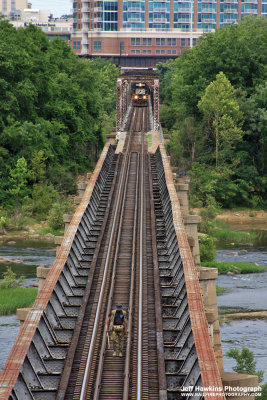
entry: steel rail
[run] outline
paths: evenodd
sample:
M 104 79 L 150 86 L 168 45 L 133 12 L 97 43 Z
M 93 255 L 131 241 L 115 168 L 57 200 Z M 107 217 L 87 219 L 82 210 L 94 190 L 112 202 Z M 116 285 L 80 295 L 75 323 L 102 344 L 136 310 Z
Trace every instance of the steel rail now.
M 89 372 L 90 367 L 92 362 L 93 351 L 95 343 L 97 331 L 102 303 L 107 275 L 109 262 L 110 262 L 110 258 L 111 248 L 113 244 L 113 239 L 115 232 L 115 226 L 117 222 L 119 203 L 120 205 L 122 187 L 125 175 L 126 165 L 126 161 L 127 157 L 124 156 L 122 171 L 119 188 L 115 211 L 112 226 L 107 255 L 104 268 L 104 272 L 98 302 L 95 320 L 88 354 L 85 371 L 80 396 L 80 400 L 85 400 L 86 394 L 86 388 L 88 380 Z
M 100 386 L 100 381 L 103 367 L 104 355 L 107 339 L 105 333 L 107 322 L 111 309 L 114 292 L 115 281 L 116 275 L 117 265 L 117 261 L 119 253 L 120 244 L 123 221 L 125 213 L 125 204 L 127 192 L 127 187 L 131 163 L 132 153 L 128 156 L 128 161 L 126 178 L 124 184 L 124 188 L 122 204 L 120 215 L 118 233 L 116 240 L 116 246 L 115 255 L 113 265 L 111 283 L 109 291 L 108 305 L 107 308 L 104 328 L 103 337 L 100 353 L 100 361 L 98 367 L 94 396 L 93 399 L 96 400 L 98 399 Z M 139 156 L 138 158 L 136 170 L 138 171 L 139 165 Z
M 81 390 L 80 396 L 80 400 L 85 400 L 86 396 L 86 387 L 88 382 L 89 374 L 90 367 L 92 363 L 93 353 L 97 332 L 99 321 L 100 313 L 105 287 L 106 282 L 111 250 L 113 244 L 113 240 L 115 232 L 115 226 L 117 222 L 118 214 L 118 210 L 121 199 L 122 193 L 121 195 L 122 187 L 123 183 L 125 179 L 126 163 L 130 145 L 130 140 L 128 140 L 126 151 L 123 161 L 122 170 L 119 187 L 114 216 L 111 231 L 108 248 L 107 255 L 104 268 L 104 272 L 98 301 L 96 315 L 88 354 L 86 364 Z M 134 110 L 133 117 L 133 121 L 135 120 L 136 110 Z
M 88 278 L 88 282 L 86 288 L 85 295 L 82 302 L 81 308 L 81 312 L 82 318 L 79 318 L 75 325 L 73 337 L 66 359 L 65 365 L 61 375 L 61 379 L 58 392 L 57 393 L 56 400 L 63 400 L 65 397 L 73 363 L 74 357 L 74 353 L 78 343 L 82 327 L 82 325 L 86 308 L 91 291 L 93 280 L 94 274 L 96 269 L 96 265 L 104 235 L 104 231 L 107 224 L 108 217 L 112 201 L 112 197 L 114 192 L 115 186 L 115 181 L 113 181 L 104 218 L 102 226 L 101 232 L 98 239 L 95 250 L 95 256 L 92 262 Z M 115 170 L 115 175 L 118 171 L 118 163 Z
M 128 335 L 126 349 L 125 371 L 124 380 L 123 400 L 129 400 L 129 387 L 130 365 L 131 341 L 132 330 L 133 316 L 134 289 L 135 280 L 134 278 L 135 274 L 136 252 L 137 226 L 138 227 L 137 221 L 138 217 L 138 203 L 139 181 L 139 173 L 137 173 L 136 189 L 135 194 L 135 211 L 134 216 L 133 239 L 131 268 L 131 278 L 129 306 L 128 325 Z M 139 171 L 140 165 L 140 156 L 139 154 L 137 167 L 137 171 Z
M 138 327 L 138 360 L 137 383 L 137 400 L 142 400 L 142 335 L 143 325 L 142 321 L 143 317 L 143 312 L 142 308 L 143 304 L 143 215 L 144 193 L 144 138 L 142 134 L 141 145 L 141 176 L 140 191 L 141 195 L 140 204 L 140 222 L 139 245 L 139 252 L 140 250 L 139 257 L 139 299 L 138 320 L 139 318 Z M 143 120 L 144 118 L 144 111 L 143 113 Z

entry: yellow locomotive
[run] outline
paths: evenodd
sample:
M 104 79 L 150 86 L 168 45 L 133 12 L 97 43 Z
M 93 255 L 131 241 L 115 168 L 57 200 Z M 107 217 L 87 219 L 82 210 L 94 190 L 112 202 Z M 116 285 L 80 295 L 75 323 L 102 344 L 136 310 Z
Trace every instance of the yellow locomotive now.
M 133 106 L 136 106 L 147 107 L 149 103 L 149 91 L 147 86 L 145 83 L 139 82 L 141 83 L 136 83 L 134 84 L 135 86 L 133 90 L 132 97 L 132 102 Z

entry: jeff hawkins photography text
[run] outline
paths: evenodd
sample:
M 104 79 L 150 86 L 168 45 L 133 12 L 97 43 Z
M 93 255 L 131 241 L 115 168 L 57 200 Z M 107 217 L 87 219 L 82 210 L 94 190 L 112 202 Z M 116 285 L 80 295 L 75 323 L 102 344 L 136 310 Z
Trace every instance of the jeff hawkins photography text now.
M 204 395 L 208 397 L 208 396 L 212 397 L 219 396 L 224 397 L 249 396 L 253 393 L 253 395 L 257 396 L 261 396 L 262 389 L 260 386 L 254 387 L 227 386 L 221 387 L 207 386 L 209 387 L 195 386 L 197 387 L 189 386 L 181 388 L 181 395 L 187 397 L 194 396 L 198 396 L 200 397 Z

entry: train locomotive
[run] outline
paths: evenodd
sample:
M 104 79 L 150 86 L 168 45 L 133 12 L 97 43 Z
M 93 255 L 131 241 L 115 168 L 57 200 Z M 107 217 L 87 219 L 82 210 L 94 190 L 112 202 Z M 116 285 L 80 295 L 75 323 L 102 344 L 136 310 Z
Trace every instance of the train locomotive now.
M 149 90 L 146 84 L 146 83 L 139 82 L 134 84 L 134 88 L 132 90 L 132 105 L 135 106 L 143 107 L 147 107 L 149 103 Z

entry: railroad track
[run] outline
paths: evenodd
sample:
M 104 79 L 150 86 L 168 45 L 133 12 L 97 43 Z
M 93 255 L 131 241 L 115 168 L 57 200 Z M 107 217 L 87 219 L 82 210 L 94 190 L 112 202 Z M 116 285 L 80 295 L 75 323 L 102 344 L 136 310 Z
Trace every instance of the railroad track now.
M 158 353 L 157 330 L 158 323 L 155 307 L 158 303 L 155 299 L 154 270 L 153 254 L 156 248 L 155 235 L 151 221 L 152 209 L 151 205 L 152 189 L 150 159 L 145 149 L 146 145 L 144 134 L 149 128 L 147 108 L 133 108 L 123 153 L 118 158 L 114 181 L 111 188 L 109 202 L 106 208 L 101 229 L 95 248 L 94 256 L 90 270 L 89 283 L 85 293 L 83 315 L 74 333 L 74 338 L 68 352 L 67 360 L 61 378 L 57 399 L 123 399 L 160 399 L 159 389 L 161 380 L 158 374 L 164 374 L 164 363 L 158 361 L 163 355 Z M 123 357 L 112 357 L 113 349 L 108 347 L 106 332 L 106 325 L 112 309 L 116 307 L 116 303 L 121 303 L 128 314 L 128 335 L 125 340 Z M 89 247 L 84 253 L 90 252 Z

